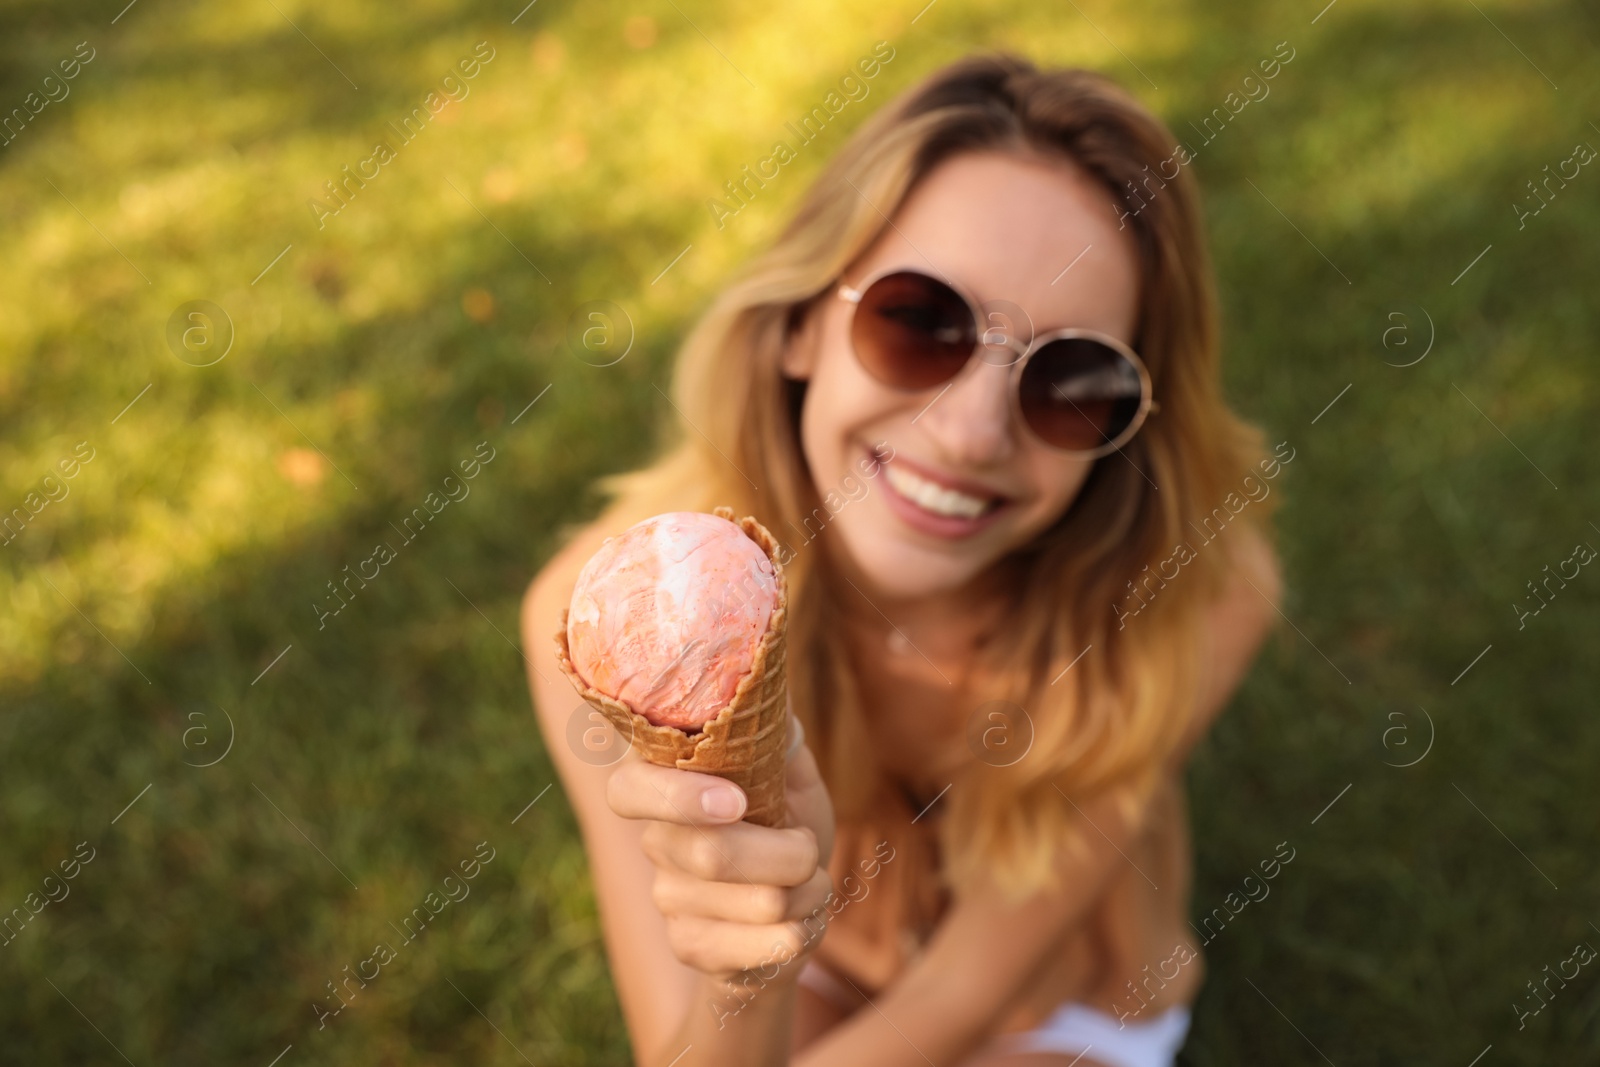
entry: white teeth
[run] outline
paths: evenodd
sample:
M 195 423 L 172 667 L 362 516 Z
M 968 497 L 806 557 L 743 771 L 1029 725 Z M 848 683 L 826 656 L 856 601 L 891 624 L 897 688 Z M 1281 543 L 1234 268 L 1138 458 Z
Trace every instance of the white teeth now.
M 885 473 L 893 489 L 928 511 L 944 516 L 975 519 L 988 511 L 999 502 L 994 499 L 984 499 L 940 486 L 892 463 L 885 465 Z

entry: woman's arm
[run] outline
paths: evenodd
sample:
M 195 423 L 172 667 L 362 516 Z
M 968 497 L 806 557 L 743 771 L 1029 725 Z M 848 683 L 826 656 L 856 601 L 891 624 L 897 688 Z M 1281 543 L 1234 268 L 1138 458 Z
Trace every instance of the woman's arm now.
M 639 1062 L 656 1066 L 673 1063 L 691 1048 L 696 1066 L 774 1067 L 789 1064 L 799 968 L 821 941 L 829 915 L 824 903 L 832 888 L 824 859 L 831 840 L 831 807 L 811 752 L 802 746 L 789 761 L 786 782 L 790 823 L 779 829 L 702 815 L 699 800 L 705 790 L 729 788 L 726 782 L 691 772 L 655 766 L 630 756 L 608 782 L 607 802 L 620 817 L 647 821 L 642 845 L 657 869 L 652 900 L 667 918 L 668 939 L 676 957 L 696 970 L 689 1009 L 665 1044 L 639 1051 Z
M 568 725 L 575 714 L 583 719 L 578 732 L 591 728 L 585 704 L 556 665 L 554 640 L 562 608 L 569 603 L 579 570 L 604 540 L 604 533 L 592 527 L 579 534 L 544 567 L 522 600 L 522 643 L 534 705 L 545 744 L 582 832 L 612 976 L 630 1035 L 653 1043 L 664 1040 L 685 1012 L 693 994 L 695 973 L 677 960 L 667 946 L 666 921 L 650 902 L 650 885 L 655 873 L 639 841 L 643 826 L 617 818 L 605 805 L 606 781 L 615 767 L 585 761 L 568 744 Z
M 1109 797 L 1079 805 L 1093 825 L 1085 840 L 1086 850 L 1058 860 L 1059 883 L 1055 889 L 1042 891 L 1016 905 L 1008 905 L 996 889 L 958 899 L 930 939 L 922 955 L 876 999 L 808 1046 L 793 1060 L 794 1067 L 924 1067 L 929 1062 L 943 1065 L 961 1062 L 986 1043 L 1051 953 L 1083 918 L 1134 849 L 1139 823 L 1121 814 Z
M 772 829 L 704 815 L 698 799 L 705 790 L 732 785 L 711 776 L 652 766 L 631 753 L 612 764 L 594 766 L 569 744 L 569 722 L 575 713 L 586 728 L 589 710 L 554 663 L 554 637 L 580 568 L 603 540 L 604 532 L 591 528 L 580 534 L 546 566 L 523 599 L 522 630 L 530 684 L 546 744 L 579 821 L 593 877 L 611 971 L 639 1064 L 664 1067 L 692 1044 L 695 1064 L 787 1063 L 798 965 L 787 967 L 735 1013 L 714 975 L 763 962 L 784 930 L 774 904 L 781 899 L 784 913 L 807 914 L 830 889 L 825 863 L 832 844 L 832 813 L 812 759 L 804 748 L 791 765 L 789 797 L 805 829 Z

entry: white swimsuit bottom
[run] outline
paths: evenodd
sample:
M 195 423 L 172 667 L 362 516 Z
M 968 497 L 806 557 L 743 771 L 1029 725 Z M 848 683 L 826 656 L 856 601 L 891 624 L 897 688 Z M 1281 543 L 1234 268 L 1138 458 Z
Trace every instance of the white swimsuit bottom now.
M 1078 1003 L 1068 1003 L 1058 1009 L 1035 1029 L 1001 1036 L 993 1047 L 996 1052 L 1056 1052 L 1078 1056 L 1087 1056 L 1110 1067 L 1173 1067 L 1176 1055 L 1185 1042 L 1190 1024 L 1190 1011 L 1185 1005 L 1175 1005 L 1146 1022 L 1120 1022 L 1112 1016 Z

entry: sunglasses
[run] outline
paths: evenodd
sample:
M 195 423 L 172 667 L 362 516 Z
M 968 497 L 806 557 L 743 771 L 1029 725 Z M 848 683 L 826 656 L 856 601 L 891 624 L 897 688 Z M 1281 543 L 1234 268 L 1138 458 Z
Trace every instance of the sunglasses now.
M 1149 373 L 1137 354 L 1121 341 L 1097 331 L 1072 328 L 1055 330 L 1023 342 L 1001 327 L 982 328 L 983 318 L 976 303 L 958 287 L 920 271 L 895 269 L 870 276 L 859 289 L 841 284 L 836 295 L 852 304 L 850 336 L 855 358 L 874 379 L 895 390 L 917 393 L 950 382 L 978 361 L 971 357 L 982 352 L 982 362 L 1011 367 L 1012 408 L 1031 435 L 1047 446 L 1087 458 L 1105 455 L 1121 447 L 1135 434 L 1155 405 Z

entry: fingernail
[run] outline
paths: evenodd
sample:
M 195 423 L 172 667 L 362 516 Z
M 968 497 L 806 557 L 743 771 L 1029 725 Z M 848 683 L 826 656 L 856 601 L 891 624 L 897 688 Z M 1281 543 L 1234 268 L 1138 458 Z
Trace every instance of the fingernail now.
M 733 818 L 741 815 L 746 807 L 741 793 L 731 789 L 717 788 L 704 791 L 701 799 L 703 808 L 707 814 L 719 818 Z

